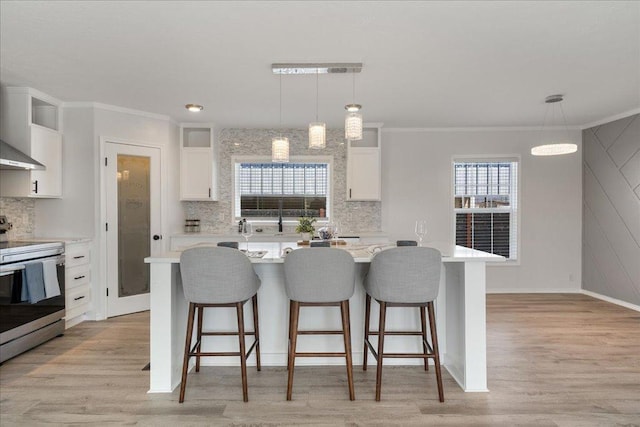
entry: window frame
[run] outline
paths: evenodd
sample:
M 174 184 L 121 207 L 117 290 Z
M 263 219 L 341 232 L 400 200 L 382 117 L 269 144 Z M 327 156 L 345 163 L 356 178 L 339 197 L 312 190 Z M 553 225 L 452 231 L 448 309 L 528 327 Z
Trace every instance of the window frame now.
M 515 226 L 510 223 L 510 234 L 515 227 L 516 244 L 516 258 L 505 258 L 505 263 L 492 263 L 491 266 L 515 266 L 520 265 L 522 256 L 521 247 L 521 230 L 522 226 L 521 217 L 522 185 L 521 181 L 523 165 L 520 154 L 498 154 L 494 155 L 456 155 L 452 156 L 450 165 L 451 169 L 449 207 L 450 205 L 450 217 L 451 242 L 456 246 L 456 217 L 457 213 L 466 212 L 470 210 L 455 208 L 455 163 L 488 163 L 513 162 L 517 163 L 516 180 L 516 202 L 514 212 L 512 214 L 515 218 Z M 496 212 L 493 208 L 476 208 L 471 212 L 483 213 Z
M 334 185 L 333 184 L 334 163 L 333 156 L 319 156 L 304 155 L 300 156 L 290 156 L 290 163 L 325 163 L 328 165 L 327 170 L 327 178 L 326 217 L 322 218 L 317 218 L 316 225 L 330 223 L 333 216 Z M 240 163 L 271 163 L 271 156 L 233 155 L 231 159 L 231 217 L 234 225 L 244 217 L 236 216 L 237 202 L 237 193 L 239 190 L 236 173 L 236 165 Z M 277 225 L 279 219 L 270 217 L 246 217 L 247 221 L 253 224 L 262 225 Z M 298 225 L 298 217 L 283 217 L 283 225 Z

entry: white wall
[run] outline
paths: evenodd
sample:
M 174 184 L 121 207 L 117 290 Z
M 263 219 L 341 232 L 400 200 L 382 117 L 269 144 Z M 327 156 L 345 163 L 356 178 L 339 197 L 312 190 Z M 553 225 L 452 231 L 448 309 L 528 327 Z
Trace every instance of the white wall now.
M 382 227 L 393 239 L 414 238 L 413 229 L 416 218 L 426 218 L 430 225 L 427 240 L 453 242 L 452 171 L 453 156 L 520 155 L 520 169 L 520 238 L 519 265 L 488 267 L 487 287 L 490 292 L 578 292 L 581 284 L 581 210 L 582 199 L 581 158 L 581 136 L 579 131 L 570 132 L 571 139 L 580 146 L 577 154 L 549 157 L 532 157 L 529 149 L 544 140 L 549 141 L 553 136 L 566 137 L 566 132 L 514 130 L 441 131 L 383 129 L 383 178 Z
M 93 202 L 95 197 L 94 174 L 97 160 L 96 156 L 97 148 L 93 138 L 94 116 L 93 109 L 74 109 L 64 109 L 63 142 L 62 149 L 63 175 L 62 179 L 63 189 L 63 199 L 36 199 L 35 214 L 35 235 L 41 237 L 95 237 L 94 206 Z
M 63 148 L 63 199 L 36 200 L 36 235 L 43 237 L 93 237 L 92 268 L 92 298 L 94 310 L 89 317 L 100 319 L 105 317 L 105 298 L 104 267 L 100 261 L 104 242 L 103 224 L 100 215 L 101 187 L 100 174 L 103 163 L 100 153 L 101 137 L 112 138 L 122 141 L 142 143 L 161 147 L 162 195 L 162 234 L 168 237 L 163 243 L 168 249 L 169 235 L 180 231 L 183 220 L 183 212 L 178 200 L 179 176 L 178 126 L 167 118 L 99 104 L 66 104 L 64 111 Z

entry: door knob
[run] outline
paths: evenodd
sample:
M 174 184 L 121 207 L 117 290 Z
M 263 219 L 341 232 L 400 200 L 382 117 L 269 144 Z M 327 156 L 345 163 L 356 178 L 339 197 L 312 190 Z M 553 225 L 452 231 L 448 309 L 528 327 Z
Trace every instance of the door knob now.
M 162 236 L 160 235 L 153 235 L 153 240 L 158 240 L 162 239 Z

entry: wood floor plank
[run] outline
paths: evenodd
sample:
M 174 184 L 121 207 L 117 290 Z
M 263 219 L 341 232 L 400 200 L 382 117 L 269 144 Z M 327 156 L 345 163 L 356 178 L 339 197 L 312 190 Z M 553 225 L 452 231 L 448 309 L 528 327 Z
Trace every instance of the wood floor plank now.
M 344 366 L 296 367 L 292 402 L 285 401 L 287 370 L 283 367 L 263 367 L 261 372 L 248 369 L 249 403 L 243 403 L 239 367 L 203 366 L 199 374 L 190 374 L 185 404 L 178 404 L 178 394 L 147 394 L 150 372 L 141 370 L 149 360 L 148 313 L 138 313 L 101 322 L 86 322 L 66 331 L 65 335 L 4 363 L 0 368 L 0 422 L 2 426 L 92 424 L 100 425 L 199 426 L 261 425 L 348 426 L 640 426 L 640 313 L 579 294 L 506 294 L 487 296 L 488 378 L 490 393 L 464 393 L 445 370 L 444 375 L 445 403 L 439 403 L 433 369 L 426 373 L 418 366 L 385 366 L 381 402 L 374 402 L 375 370 L 354 369 L 356 401 L 349 401 Z

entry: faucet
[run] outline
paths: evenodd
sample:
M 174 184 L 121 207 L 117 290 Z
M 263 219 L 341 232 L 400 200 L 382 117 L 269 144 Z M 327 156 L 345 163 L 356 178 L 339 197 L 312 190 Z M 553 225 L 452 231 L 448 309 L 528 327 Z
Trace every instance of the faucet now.
M 281 198 L 279 201 L 279 207 L 278 211 L 279 215 L 278 226 L 278 232 L 281 233 L 283 232 L 282 210 L 283 208 L 283 201 Z

